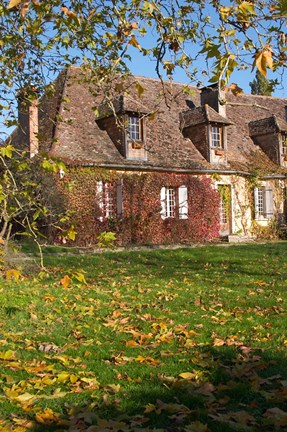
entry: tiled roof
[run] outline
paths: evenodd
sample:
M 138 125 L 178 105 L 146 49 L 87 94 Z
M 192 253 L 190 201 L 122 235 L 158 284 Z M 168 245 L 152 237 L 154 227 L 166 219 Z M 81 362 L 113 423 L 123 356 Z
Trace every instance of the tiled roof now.
M 273 116 L 269 117 L 250 122 L 249 124 L 249 128 L 250 134 L 251 137 L 256 136 L 264 135 L 272 133 L 285 132 L 287 131 L 287 124 L 283 119 L 279 118 L 274 115 L 271 115 Z
M 44 99 L 42 105 L 40 137 L 42 148 L 52 156 L 60 158 L 71 164 L 88 164 L 100 166 L 117 166 L 126 169 L 133 167 L 141 169 L 230 170 L 252 171 L 259 170 L 278 171 L 278 167 L 272 163 L 265 153 L 255 144 L 249 134 L 249 123 L 274 116 L 281 131 L 287 130 L 285 114 L 286 99 L 242 94 L 237 96 L 226 93 L 225 102 L 226 118 L 208 106 L 200 107 L 200 89 L 190 87 L 189 94 L 185 92 L 186 85 L 166 81 L 164 87 L 159 80 L 141 77 L 131 77 L 125 92 L 120 85 L 120 91 L 109 89 L 110 101 L 121 103 L 124 110 L 152 114 L 146 121 L 146 146 L 148 154 L 147 160 L 127 160 L 122 156 L 109 136 L 97 123 L 95 113 L 103 104 L 103 94 L 91 94 L 88 83 L 84 84 L 79 80 L 80 68 L 72 67 L 58 79 L 56 95 L 50 100 Z M 180 122 L 183 118 L 190 125 L 206 122 L 215 122 L 227 125 L 227 166 L 212 165 L 206 161 L 190 139 L 183 136 Z M 56 120 L 60 115 L 61 121 Z M 69 101 L 60 103 L 60 100 Z
M 203 105 L 205 106 L 196 107 L 192 109 L 180 113 L 180 120 L 181 128 L 184 129 L 184 128 L 201 124 L 217 123 L 218 124 L 227 125 L 234 124 L 226 118 L 220 115 L 211 107 L 207 104 Z

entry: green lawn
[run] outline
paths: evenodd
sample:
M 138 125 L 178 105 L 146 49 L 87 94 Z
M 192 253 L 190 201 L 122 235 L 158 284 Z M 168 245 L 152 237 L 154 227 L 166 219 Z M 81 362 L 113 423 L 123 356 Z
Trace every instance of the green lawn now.
M 286 357 L 287 335 L 287 242 L 269 244 L 222 246 L 207 246 L 174 250 L 155 250 L 135 252 L 114 252 L 91 255 L 47 254 L 46 263 L 49 273 L 19 275 L 12 271 L 8 272 L 6 280 L 0 278 L 0 431 L 86 431 L 90 432 L 161 431 L 172 432 L 287 431 L 287 361 Z

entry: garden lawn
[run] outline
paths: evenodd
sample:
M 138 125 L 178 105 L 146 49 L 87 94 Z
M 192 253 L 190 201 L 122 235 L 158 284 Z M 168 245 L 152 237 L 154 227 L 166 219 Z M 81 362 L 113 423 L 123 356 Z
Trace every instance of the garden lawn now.
M 182 432 L 277 431 L 287 430 L 287 361 L 286 356 L 287 334 L 286 316 L 287 304 L 287 242 L 269 244 L 222 246 L 207 246 L 174 250 L 159 250 L 116 252 L 88 255 L 46 255 L 47 273 L 21 274 L 11 269 L 0 283 L 0 431 L 85 431 L 92 432 L 159 431 Z

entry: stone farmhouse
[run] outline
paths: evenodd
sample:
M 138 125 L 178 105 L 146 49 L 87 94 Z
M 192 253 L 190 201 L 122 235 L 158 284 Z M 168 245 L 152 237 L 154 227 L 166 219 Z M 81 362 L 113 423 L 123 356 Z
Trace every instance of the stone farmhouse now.
M 80 245 L 95 245 L 99 234 L 104 231 L 116 232 L 119 244 L 152 244 L 187 243 L 212 240 L 221 237 L 235 241 L 244 239 L 265 237 L 274 233 L 278 226 L 285 223 L 285 208 L 287 161 L 287 99 L 243 94 L 234 95 L 232 91 L 219 89 L 217 85 L 199 89 L 182 84 L 141 77 L 131 77 L 126 81 L 116 80 L 103 94 L 95 92 L 87 77 L 83 83 L 81 69 L 73 67 L 62 73 L 55 82 L 55 93 L 24 105 L 19 101 L 19 127 L 12 135 L 13 145 L 28 145 L 31 158 L 39 153 L 65 162 L 66 169 L 55 175 L 55 186 L 58 190 L 64 207 L 71 210 L 77 233 L 76 242 Z

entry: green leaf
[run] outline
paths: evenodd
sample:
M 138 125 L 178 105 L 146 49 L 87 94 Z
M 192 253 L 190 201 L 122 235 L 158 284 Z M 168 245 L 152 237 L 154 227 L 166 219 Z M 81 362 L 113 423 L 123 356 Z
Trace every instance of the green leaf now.
M 13 158 L 12 157 L 14 148 L 12 147 L 14 146 L 8 145 L 7 146 L 0 148 L 0 152 L 3 157 Z
M 243 1 L 238 7 L 238 9 L 242 11 L 244 13 L 248 13 L 253 15 L 257 15 L 256 14 L 254 7 L 254 3 Z

